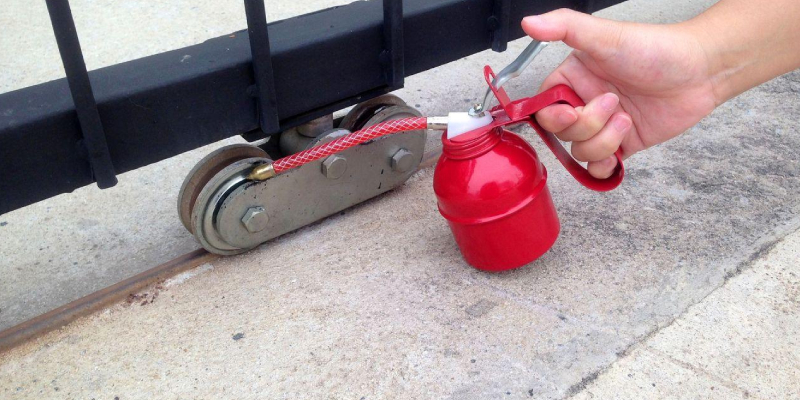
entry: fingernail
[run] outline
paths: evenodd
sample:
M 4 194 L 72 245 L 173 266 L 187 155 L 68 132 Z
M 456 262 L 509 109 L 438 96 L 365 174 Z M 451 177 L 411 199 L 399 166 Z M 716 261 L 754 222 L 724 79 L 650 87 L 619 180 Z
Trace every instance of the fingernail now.
M 563 126 L 567 126 L 572 124 L 577 121 L 577 115 L 574 113 L 566 111 L 562 111 L 557 117 L 558 123 Z
M 548 24 L 546 18 L 541 17 L 539 14 L 535 16 L 530 16 L 523 18 L 522 25 L 525 26 L 534 27 L 538 29 L 548 29 Z
M 523 22 L 530 24 L 538 24 L 542 22 L 542 18 L 540 16 L 536 15 L 537 16 L 528 16 L 523 18 Z
M 609 169 L 613 169 L 613 167 L 615 167 L 617 162 L 615 157 L 613 156 L 612 156 L 600 161 L 601 165 L 605 168 Z
M 621 116 L 617 116 L 612 123 L 614 128 L 619 132 L 624 132 L 628 130 L 631 126 L 631 121 L 629 118 Z
M 611 111 L 615 109 L 619 103 L 619 99 L 616 95 L 612 94 L 605 94 L 601 100 L 600 106 L 606 111 Z

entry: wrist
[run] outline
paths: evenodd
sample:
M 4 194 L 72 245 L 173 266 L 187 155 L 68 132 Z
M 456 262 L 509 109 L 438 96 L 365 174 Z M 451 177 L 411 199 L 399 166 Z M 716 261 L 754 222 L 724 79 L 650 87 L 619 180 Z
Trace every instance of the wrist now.
M 776 0 L 768 5 L 746 0 L 722 0 L 700 15 L 684 23 L 685 29 L 693 35 L 703 50 L 708 61 L 709 79 L 714 89 L 715 101 L 720 104 L 749 89 L 787 72 L 800 67 L 800 52 L 797 47 L 800 42 L 800 27 L 795 20 L 800 13 L 800 3 L 795 0 Z
M 741 92 L 741 90 L 736 89 L 735 81 L 736 75 L 745 67 L 742 63 L 744 57 L 729 52 L 720 41 L 720 31 L 716 29 L 714 22 L 705 16 L 701 15 L 683 23 L 679 24 L 681 28 L 693 41 L 706 65 L 706 74 L 704 78 L 709 82 L 712 89 L 716 107 L 720 105 Z

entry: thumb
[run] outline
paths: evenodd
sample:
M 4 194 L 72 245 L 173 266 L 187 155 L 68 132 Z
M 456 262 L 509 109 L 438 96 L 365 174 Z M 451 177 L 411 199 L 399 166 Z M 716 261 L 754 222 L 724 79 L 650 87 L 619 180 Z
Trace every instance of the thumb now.
M 584 51 L 595 57 L 604 58 L 613 55 L 619 43 L 623 27 L 622 23 L 596 17 L 569 9 L 561 9 L 535 16 L 525 17 L 522 21 L 522 29 L 531 37 L 540 41 L 562 41 L 574 49 Z

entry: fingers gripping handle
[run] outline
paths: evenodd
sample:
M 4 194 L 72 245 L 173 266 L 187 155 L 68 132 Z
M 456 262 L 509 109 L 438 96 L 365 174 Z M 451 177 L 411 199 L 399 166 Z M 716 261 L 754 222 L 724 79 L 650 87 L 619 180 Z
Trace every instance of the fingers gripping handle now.
M 503 109 L 509 118 L 508 123 L 515 122 L 527 122 L 537 133 L 561 163 L 575 179 L 587 188 L 597 191 L 608 191 L 614 189 L 622 182 L 624 175 L 624 167 L 622 161 L 620 148 L 614 153 L 617 160 L 617 165 L 612 175 L 604 179 L 599 179 L 594 177 L 570 155 L 553 133 L 545 131 L 535 120 L 534 114 L 547 106 L 558 103 L 564 103 L 576 107 L 585 105 L 582 99 L 569 87 L 565 85 L 557 85 L 533 97 L 511 101 L 504 88 L 492 85 L 495 75 L 490 66 L 484 66 L 484 78 Z
M 561 163 L 575 179 L 587 188 L 597 191 L 608 191 L 614 189 L 622 182 L 624 175 L 624 169 L 620 148 L 614 153 L 617 160 L 617 165 L 611 176 L 602 180 L 591 175 L 588 170 L 578 163 L 563 146 L 553 133 L 545 131 L 535 120 L 534 114 L 545 107 L 558 103 L 564 103 L 576 107 L 585 105 L 578 95 L 566 85 L 558 85 L 530 99 L 530 103 L 525 108 L 525 112 L 529 117 L 526 122 L 533 128 Z

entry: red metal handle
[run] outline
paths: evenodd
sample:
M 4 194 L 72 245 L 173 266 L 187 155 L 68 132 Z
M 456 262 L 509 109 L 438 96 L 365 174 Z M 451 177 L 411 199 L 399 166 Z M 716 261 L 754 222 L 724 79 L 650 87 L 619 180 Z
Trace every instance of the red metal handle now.
M 565 85 L 558 85 L 532 98 L 535 107 L 529 108 L 530 113 L 527 122 L 537 133 L 560 162 L 577 181 L 588 188 L 597 191 L 609 191 L 617 187 L 622 182 L 624 175 L 624 167 L 620 148 L 614 154 L 617 160 L 617 165 L 611 176 L 602 180 L 591 175 L 588 170 L 578 163 L 564 147 L 554 134 L 543 129 L 536 120 L 533 114 L 550 105 L 558 103 L 565 103 L 575 107 L 584 106 L 585 104 L 572 89 Z
M 565 85 L 557 85 L 533 97 L 519 99 L 514 101 L 510 100 L 504 89 L 496 88 L 492 85 L 494 74 L 490 67 L 486 66 L 484 70 L 486 80 L 509 119 L 504 125 L 513 123 L 526 122 L 533 128 L 560 162 L 577 181 L 588 188 L 597 191 L 609 191 L 617 187 L 622 182 L 624 175 L 624 167 L 619 148 L 615 153 L 617 165 L 612 175 L 604 179 L 599 179 L 592 176 L 585 167 L 579 164 L 563 146 L 553 133 L 545 131 L 536 121 L 534 114 L 547 106 L 559 103 L 564 103 L 576 107 L 585 105 L 582 99 L 569 87 Z

